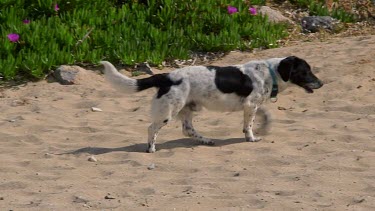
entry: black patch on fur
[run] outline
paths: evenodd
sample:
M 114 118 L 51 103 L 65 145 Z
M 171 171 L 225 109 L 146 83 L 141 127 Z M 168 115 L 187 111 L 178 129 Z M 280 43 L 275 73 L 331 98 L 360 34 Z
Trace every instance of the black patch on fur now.
M 172 81 L 167 73 L 163 73 L 165 74 L 157 74 L 152 76 L 148 78 L 141 79 L 137 79 L 137 85 L 138 91 L 141 91 L 152 87 L 156 87 L 159 88 L 157 95 L 157 98 L 159 98 L 165 94 L 168 93 L 171 87 L 172 86 L 181 84 L 182 80 L 183 79 L 176 81 Z
M 294 56 L 290 56 L 282 60 L 279 65 L 277 70 L 284 81 L 290 81 L 295 84 L 306 89 L 307 91 L 312 92 L 311 88 L 312 89 L 316 89 L 319 88 L 324 84 L 312 73 L 310 65 L 304 60 Z
M 206 67 L 210 70 L 216 70 L 215 81 L 215 83 L 217 87 L 221 92 L 229 94 L 234 93 L 242 97 L 247 97 L 252 91 L 253 90 L 252 81 L 249 76 L 241 72 L 239 68 L 231 66 L 224 67 L 212 66 L 210 66 Z

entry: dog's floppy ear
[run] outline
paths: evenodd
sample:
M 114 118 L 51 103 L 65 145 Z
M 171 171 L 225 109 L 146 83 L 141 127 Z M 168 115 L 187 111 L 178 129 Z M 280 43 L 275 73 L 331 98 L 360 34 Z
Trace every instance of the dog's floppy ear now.
M 277 69 L 281 77 L 285 82 L 289 80 L 291 75 L 291 73 L 294 67 L 295 62 L 297 61 L 297 57 L 293 56 L 290 56 L 280 61 L 279 65 Z

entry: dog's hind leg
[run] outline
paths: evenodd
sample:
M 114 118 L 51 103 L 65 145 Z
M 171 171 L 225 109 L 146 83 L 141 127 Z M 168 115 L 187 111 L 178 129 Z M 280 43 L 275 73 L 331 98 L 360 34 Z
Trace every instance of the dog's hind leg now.
M 192 123 L 193 113 L 189 107 L 184 107 L 180 112 L 178 115 L 181 120 L 182 124 L 182 131 L 184 135 L 192 138 L 199 141 L 201 143 L 207 145 L 214 145 L 214 141 L 213 141 L 210 139 L 204 137 L 197 132 L 196 131 L 194 128 Z
M 247 142 L 253 142 L 260 141 L 261 139 L 254 136 L 253 132 L 253 128 L 255 116 L 257 111 L 257 106 L 255 105 L 245 105 L 244 108 L 244 120 L 243 131 L 245 134 L 245 138 Z
M 173 118 L 177 116 L 179 112 L 183 107 L 185 103 L 185 100 L 181 94 L 177 94 L 173 91 L 160 97 L 155 96 L 152 102 L 151 115 L 152 119 L 152 123 L 148 129 L 148 147 L 147 152 L 152 153 L 156 151 L 155 143 L 158 133 L 161 128 L 169 123 Z

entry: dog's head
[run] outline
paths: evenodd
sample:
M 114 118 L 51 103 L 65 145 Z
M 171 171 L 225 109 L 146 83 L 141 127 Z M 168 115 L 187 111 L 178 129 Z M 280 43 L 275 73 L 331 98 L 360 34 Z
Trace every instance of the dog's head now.
M 303 88 L 309 93 L 313 93 L 313 89 L 318 89 L 323 86 L 323 84 L 321 80 L 320 80 L 312 73 L 310 65 L 304 60 L 300 58 L 294 56 L 290 56 L 280 61 L 279 65 L 277 69 L 277 70 L 281 77 L 283 81 L 287 82 L 288 81 L 299 86 Z

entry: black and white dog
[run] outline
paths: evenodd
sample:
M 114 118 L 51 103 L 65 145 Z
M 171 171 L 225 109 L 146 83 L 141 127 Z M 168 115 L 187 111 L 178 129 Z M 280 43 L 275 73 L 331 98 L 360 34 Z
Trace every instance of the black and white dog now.
M 104 72 L 107 79 L 113 86 L 126 93 L 132 93 L 144 90 L 153 87 L 159 88 L 152 102 L 152 123 L 148 129 L 148 152 L 152 153 L 156 151 L 155 143 L 158 131 L 175 117 L 181 118 L 183 134 L 198 140 L 200 143 L 211 145 L 215 143 L 211 140 L 201 136 L 193 127 L 192 120 L 194 111 L 199 111 L 204 107 L 210 110 L 223 111 L 244 111 L 244 120 L 243 129 L 246 141 L 252 142 L 261 140 L 253 135 L 253 125 L 256 113 L 262 104 L 271 98 L 275 98 L 278 92 L 284 91 L 289 84 L 294 84 L 305 89 L 307 93 L 312 93 L 314 89 L 320 88 L 323 84 L 312 72 L 309 64 L 304 60 L 294 56 L 283 58 L 274 58 L 266 60 L 251 61 L 245 64 L 222 67 L 214 66 L 194 66 L 177 69 L 169 73 L 154 75 L 148 78 L 140 79 L 133 79 L 120 74 L 112 64 L 106 61 L 101 62 L 105 68 Z

